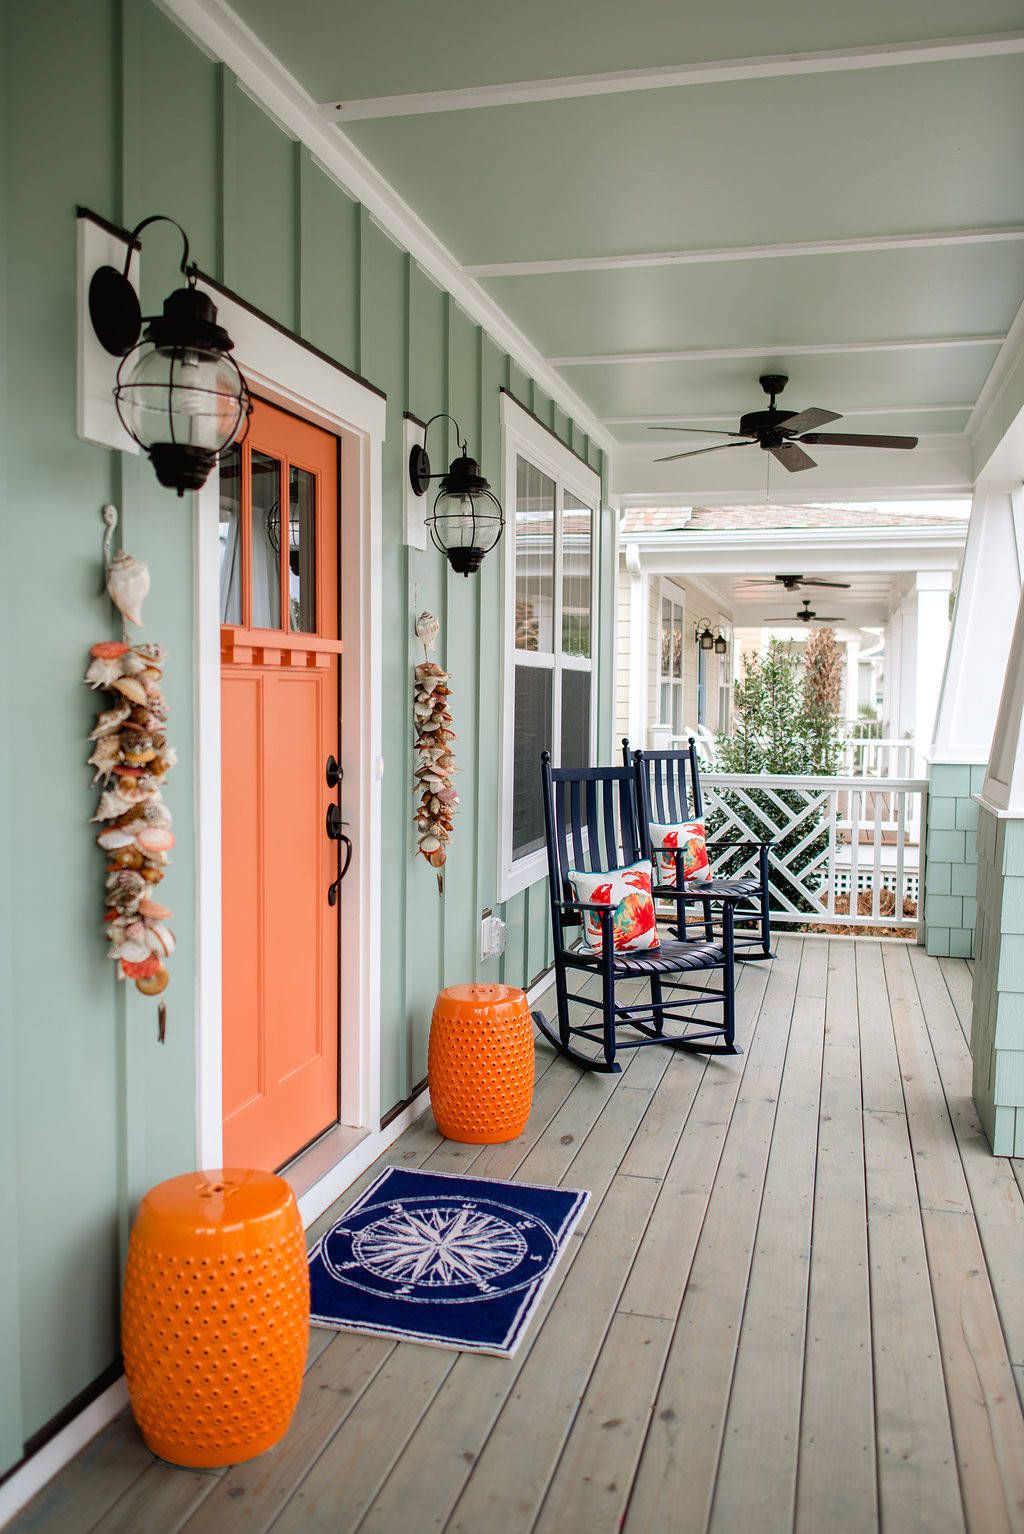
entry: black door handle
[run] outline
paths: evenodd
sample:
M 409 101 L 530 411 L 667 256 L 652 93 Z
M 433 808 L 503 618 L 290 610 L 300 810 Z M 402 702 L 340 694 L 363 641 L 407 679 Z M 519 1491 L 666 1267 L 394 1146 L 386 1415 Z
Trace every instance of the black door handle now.
M 350 838 L 342 831 L 337 838 L 343 844 L 345 851 L 343 863 L 337 877 L 329 886 L 327 894 L 328 904 L 333 907 L 337 901 L 340 884 L 347 872 L 353 855 L 353 845 Z
M 341 817 L 340 809 L 337 804 L 333 803 L 328 806 L 326 817 L 326 832 L 328 837 L 333 840 L 344 840 L 342 827 L 347 824 Z

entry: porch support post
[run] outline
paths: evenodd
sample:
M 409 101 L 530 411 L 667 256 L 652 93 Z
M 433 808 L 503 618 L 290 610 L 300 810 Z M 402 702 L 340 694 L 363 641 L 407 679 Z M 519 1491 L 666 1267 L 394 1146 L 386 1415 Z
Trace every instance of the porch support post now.
M 930 756 L 925 907 L 925 940 L 928 953 L 971 957 L 975 950 L 978 806 L 975 800 L 983 785 L 1021 588 L 1021 541 L 1024 536 L 1024 507 L 1010 494 L 979 490 L 974 498 Z
M 648 667 L 647 663 L 649 607 L 649 578 L 642 567 L 636 543 L 628 543 L 625 548 L 625 566 L 630 578 L 629 598 L 628 671 L 628 736 L 633 748 L 638 749 L 647 747 L 648 708 L 647 704 L 648 684 Z
M 845 661 L 846 665 L 845 688 L 845 706 L 844 711 L 847 719 L 854 720 L 858 717 L 859 707 L 859 682 L 860 638 L 856 638 L 845 640 Z

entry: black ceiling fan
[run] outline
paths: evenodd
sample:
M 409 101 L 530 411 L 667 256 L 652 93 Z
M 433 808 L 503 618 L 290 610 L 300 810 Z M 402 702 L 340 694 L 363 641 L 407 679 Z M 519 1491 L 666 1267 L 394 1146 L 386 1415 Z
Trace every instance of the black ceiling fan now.
M 769 374 L 759 377 L 760 386 L 769 397 L 768 409 L 750 412 L 741 417 L 738 431 L 710 431 L 704 428 L 652 426 L 650 430 L 682 431 L 741 439 L 667 456 L 654 461 L 666 462 L 730 448 L 756 445 L 770 454 L 791 473 L 815 467 L 817 462 L 805 452 L 802 444 L 838 445 L 894 449 L 912 449 L 917 445 L 918 437 L 866 434 L 819 432 L 815 428 L 841 418 L 840 414 L 818 407 L 811 407 L 797 413 L 776 408 L 776 398 L 789 382 L 786 375 Z
M 804 599 L 803 605 L 793 617 L 798 620 L 806 624 L 816 622 L 825 624 L 846 622 L 841 615 L 820 615 L 810 608 L 810 599 Z M 792 627 L 794 618 L 785 617 L 783 618 L 770 618 L 763 620 L 767 624 L 784 624 Z
M 772 583 L 780 583 L 788 593 L 809 587 L 824 587 L 838 589 L 850 589 L 850 583 L 793 574 L 778 574 L 773 576 L 743 577 L 739 584 L 763 587 Z

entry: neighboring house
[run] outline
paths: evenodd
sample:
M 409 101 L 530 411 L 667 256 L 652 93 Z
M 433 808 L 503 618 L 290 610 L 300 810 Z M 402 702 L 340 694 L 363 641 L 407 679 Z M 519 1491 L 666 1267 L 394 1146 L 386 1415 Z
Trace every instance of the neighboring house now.
M 764 650 L 772 636 L 802 643 L 810 627 L 797 616 L 804 605 L 830 619 L 844 654 L 844 713 L 855 718 L 863 704 L 879 708 L 885 735 L 912 737 L 925 749 L 930 741 L 948 643 L 952 599 L 966 536 L 968 506 L 954 502 L 829 506 L 752 505 L 657 509 L 629 508 L 620 515 L 615 719 L 617 732 L 638 743 L 703 728 L 713 732 L 729 729 L 732 686 L 748 650 Z M 698 634 L 707 627 L 725 639 L 724 653 L 700 649 Z M 781 577 L 806 577 L 808 584 L 785 586 Z

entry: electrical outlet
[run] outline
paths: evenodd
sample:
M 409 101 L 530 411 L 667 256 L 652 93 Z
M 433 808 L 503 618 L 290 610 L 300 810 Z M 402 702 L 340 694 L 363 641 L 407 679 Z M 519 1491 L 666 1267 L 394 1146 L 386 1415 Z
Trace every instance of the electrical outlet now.
M 499 956 L 505 951 L 506 923 L 499 917 L 495 916 L 490 909 L 481 914 L 480 951 L 481 960 Z

